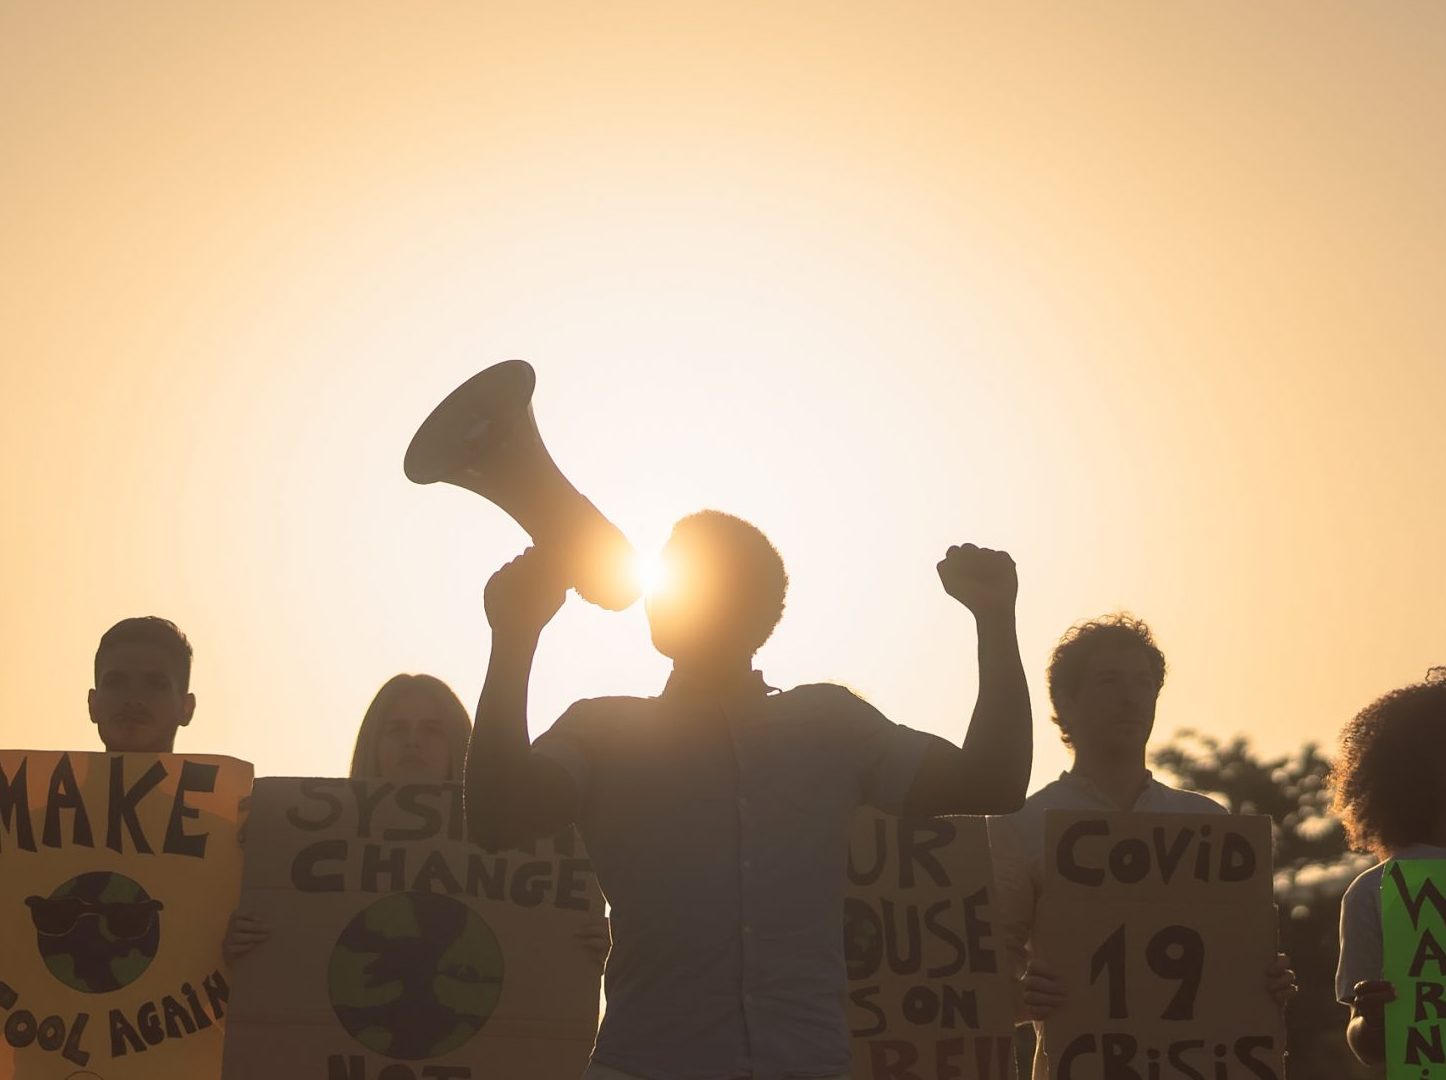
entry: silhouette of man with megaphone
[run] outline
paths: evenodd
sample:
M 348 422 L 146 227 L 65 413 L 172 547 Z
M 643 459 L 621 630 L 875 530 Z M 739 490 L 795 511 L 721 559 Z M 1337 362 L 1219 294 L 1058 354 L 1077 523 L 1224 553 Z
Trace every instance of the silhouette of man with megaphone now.
M 1031 711 L 1014 629 L 1016 573 L 1008 554 L 967 546 L 951 548 L 937 568 L 945 590 L 975 613 L 979 635 L 980 690 L 965 746 L 892 723 L 841 685 L 819 684 L 778 692 L 765 684 L 751 662 L 781 617 L 788 580 L 778 552 L 754 525 L 712 510 L 680 520 L 664 550 L 665 584 L 646 603 L 653 643 L 675 666 L 661 695 L 579 701 L 530 747 L 526 718 L 529 675 L 541 632 L 563 603 L 570 574 L 542 548 L 529 550 L 494 574 L 484 596 L 493 645 L 465 771 L 467 821 L 473 839 L 490 848 L 506 847 L 577 824 L 612 908 L 613 946 L 606 972 L 607 1008 L 586 1080 L 684 1076 L 740 1078 L 844 1077 L 850 1070 L 842 922 L 849 819 L 859 804 L 916 815 L 1005 813 L 1022 804 L 1031 765 Z

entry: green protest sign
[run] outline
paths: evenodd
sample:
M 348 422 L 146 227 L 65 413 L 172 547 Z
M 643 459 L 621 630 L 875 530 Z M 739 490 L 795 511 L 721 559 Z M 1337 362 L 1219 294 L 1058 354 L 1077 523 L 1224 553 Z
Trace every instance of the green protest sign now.
M 1387 1077 L 1391 1080 L 1446 1080 L 1446 893 L 1446 860 L 1391 860 L 1384 869 L 1381 886 L 1383 937 L 1383 976 L 1394 988 L 1397 996 L 1386 1008 Z

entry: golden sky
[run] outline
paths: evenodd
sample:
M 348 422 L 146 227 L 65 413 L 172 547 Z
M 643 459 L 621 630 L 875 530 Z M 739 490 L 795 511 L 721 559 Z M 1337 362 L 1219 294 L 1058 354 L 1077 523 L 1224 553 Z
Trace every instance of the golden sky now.
M 481 585 L 525 540 L 497 508 L 455 488 L 411 486 L 400 469 L 409 436 L 438 399 L 478 368 L 514 356 L 538 367 L 538 424 L 563 471 L 640 544 L 657 546 L 676 516 L 706 506 L 749 516 L 778 543 L 793 576 L 789 613 L 759 662 L 773 684 L 842 680 L 900 721 L 959 739 L 976 689 L 971 617 L 941 593 L 932 566 L 951 541 L 1009 548 L 1021 566 L 1021 641 L 1036 700 L 1036 786 L 1065 764 L 1049 723 L 1042 670 L 1054 640 L 1074 620 L 1126 607 L 1152 622 L 1171 662 L 1158 731 L 1246 732 L 1271 751 L 1327 739 L 1369 698 L 1446 660 L 1446 7 L 1432 0 L 1181 3 L 401 3 L 85 4 L 13 0 L 0 5 L 0 454 L 6 509 L 0 564 L 0 745 L 96 746 L 83 704 L 96 637 L 119 617 L 153 612 L 175 619 L 195 643 L 198 716 L 177 747 L 249 758 L 261 774 L 342 772 L 366 702 L 395 671 L 433 671 L 475 701 L 488 649 Z M 534 733 L 577 697 L 657 690 L 665 674 L 637 610 L 615 616 L 572 599 L 545 636 L 534 683 Z

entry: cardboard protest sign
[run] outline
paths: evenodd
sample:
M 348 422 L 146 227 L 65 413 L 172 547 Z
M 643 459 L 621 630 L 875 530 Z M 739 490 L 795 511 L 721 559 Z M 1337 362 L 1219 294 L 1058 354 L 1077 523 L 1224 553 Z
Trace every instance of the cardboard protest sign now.
M 994 936 L 992 904 L 995 892 L 985 819 L 972 817 L 905 819 L 861 809 L 852 822 L 849 852 L 849 886 L 845 904 L 845 955 L 849 980 L 849 1016 L 855 1080 L 932 1080 L 935 1076 L 967 1080 L 1006 1080 L 1013 1075 L 1012 999 L 1001 942 Z
M 174 754 L 0 751 L 0 996 L 0 1077 L 22 1080 L 190 1080 L 219 1073 L 229 986 L 220 951 L 224 930 L 239 889 L 242 856 L 236 840 L 238 806 L 251 784 L 251 765 L 228 758 Z
M 1446 1077 L 1446 894 L 1446 860 L 1392 860 L 1385 865 L 1381 883 L 1381 905 L 1384 954 L 1383 977 L 1394 986 L 1396 997 L 1386 1008 L 1386 1059 L 1388 1080 L 1441 1080 Z
M 601 966 L 576 935 L 584 922 L 602 915 L 604 905 L 590 863 L 570 833 L 521 851 L 490 854 L 465 842 L 460 785 L 357 780 L 277 778 L 257 781 L 248 818 L 241 904 L 269 925 L 271 938 L 236 963 L 223 1077 L 227 1080 L 456 1080 L 520 1077 L 575 1080 L 586 1066 L 596 1030 Z
M 1044 886 L 1034 929 L 1034 955 L 1057 975 L 1066 989 L 1066 1004 L 1044 1023 L 1044 1043 L 1053 1080 L 1105 1080 L 1116 1077 L 1148 1077 L 1163 1080 L 1280 1080 L 1284 1075 L 1284 1019 L 1265 989 L 1265 970 L 1276 954 L 1276 915 L 1273 899 L 1270 819 L 1260 816 L 1116 813 L 1049 811 L 1046 815 Z

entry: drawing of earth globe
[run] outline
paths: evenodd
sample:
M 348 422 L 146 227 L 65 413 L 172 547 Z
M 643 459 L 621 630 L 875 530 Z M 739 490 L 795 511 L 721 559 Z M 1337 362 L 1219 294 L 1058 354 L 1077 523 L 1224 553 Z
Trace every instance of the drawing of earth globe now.
M 336 1018 L 351 1035 L 369 1049 L 394 1058 L 411 1061 L 442 1056 L 465 1044 L 485 1025 L 501 995 L 504 968 L 502 950 L 491 929 L 477 912 L 450 896 L 419 892 L 399 892 L 382 897 L 358 913 L 341 932 L 331 953 L 328 971 L 329 996 Z
M 63 984 L 82 993 L 105 994 L 125 987 L 140 977 L 154 960 L 161 940 L 160 913 L 165 905 L 151 897 L 139 883 L 124 874 L 92 870 L 66 880 L 47 897 L 33 896 L 25 898 L 36 933 L 37 948 L 49 972 Z

